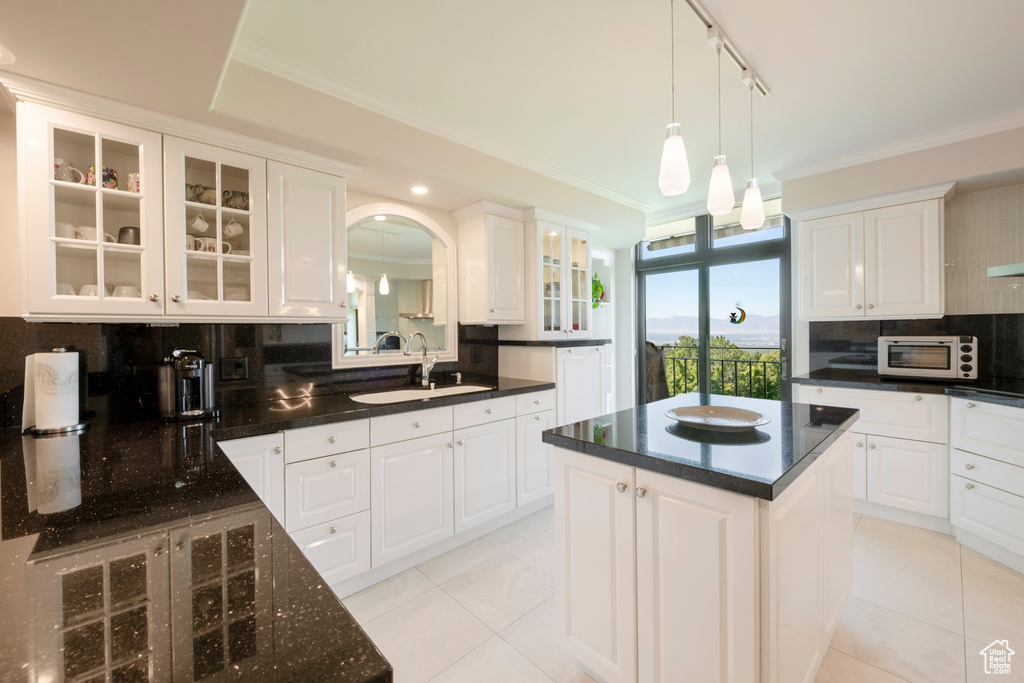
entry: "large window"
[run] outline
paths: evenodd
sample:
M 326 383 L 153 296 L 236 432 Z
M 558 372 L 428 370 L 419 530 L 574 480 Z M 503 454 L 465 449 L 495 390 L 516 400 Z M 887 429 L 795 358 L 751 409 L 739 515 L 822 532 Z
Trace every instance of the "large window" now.
M 779 212 L 779 200 L 765 202 L 769 218 L 760 230 L 746 232 L 738 224 L 738 212 L 720 217 L 701 216 L 654 227 L 637 249 L 638 304 L 639 370 L 638 402 L 643 403 L 684 393 L 699 392 L 773 399 L 790 398 L 787 374 L 790 286 L 789 228 Z

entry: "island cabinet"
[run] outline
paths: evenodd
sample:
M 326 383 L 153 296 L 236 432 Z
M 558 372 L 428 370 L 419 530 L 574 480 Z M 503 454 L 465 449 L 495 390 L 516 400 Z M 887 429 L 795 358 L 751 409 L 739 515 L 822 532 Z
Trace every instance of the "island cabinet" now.
M 558 632 L 569 652 L 607 683 L 690 681 L 813 682 L 852 582 L 851 435 L 843 434 L 772 502 L 561 448 L 555 448 L 555 462 Z

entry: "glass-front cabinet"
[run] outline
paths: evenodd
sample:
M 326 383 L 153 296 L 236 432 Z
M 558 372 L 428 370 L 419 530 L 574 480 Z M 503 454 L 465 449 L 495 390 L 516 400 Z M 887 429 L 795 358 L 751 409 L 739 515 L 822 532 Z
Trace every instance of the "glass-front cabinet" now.
M 166 222 L 165 229 L 166 272 L 168 302 L 166 308 L 168 315 L 197 316 L 213 314 L 229 316 L 264 316 L 268 315 L 267 292 L 267 264 L 266 161 L 261 158 L 168 136 L 164 138 Z
M 28 315 L 79 314 L 96 318 L 129 315 L 160 315 L 163 311 L 163 256 L 161 162 L 161 135 L 28 102 L 18 102 L 18 117 L 23 239 L 25 244 L 26 302 Z
M 590 239 L 587 233 L 569 228 L 566 237 L 567 253 L 569 260 L 567 273 L 570 281 L 570 293 L 568 301 L 568 333 L 575 335 L 590 336 L 591 331 L 592 291 L 590 259 Z

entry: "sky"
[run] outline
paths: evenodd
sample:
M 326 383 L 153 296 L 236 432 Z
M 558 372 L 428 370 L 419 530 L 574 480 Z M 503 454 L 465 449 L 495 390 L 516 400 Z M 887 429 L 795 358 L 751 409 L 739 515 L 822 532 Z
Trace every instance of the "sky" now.
M 779 314 L 779 259 L 710 267 L 710 306 L 712 318 L 725 319 L 736 310 L 737 303 L 750 315 L 770 316 Z M 698 313 L 698 281 L 697 270 L 650 275 L 646 279 L 647 300 L 646 305 L 646 318 L 666 318 L 678 315 L 697 317 Z

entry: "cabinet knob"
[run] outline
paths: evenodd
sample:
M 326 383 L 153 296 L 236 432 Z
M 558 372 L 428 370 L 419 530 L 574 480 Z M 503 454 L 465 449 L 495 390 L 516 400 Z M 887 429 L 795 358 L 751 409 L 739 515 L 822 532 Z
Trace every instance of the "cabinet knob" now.
M 647 490 L 643 487 L 637 487 L 636 490 L 636 496 L 639 498 L 643 498 L 646 496 Z
M 459 440 L 458 439 L 457 444 L 461 446 L 464 445 L 464 440 Z
M 874 304 L 868 304 L 868 309 L 872 309 L 874 308 Z
M 864 446 L 863 442 L 857 442 L 856 445 L 856 447 L 860 448 Z
M 276 446 L 272 449 L 275 454 L 279 454 L 282 452 L 282 448 L 280 446 Z
M 493 313 L 494 311 L 495 313 L 495 308 L 493 307 L 492 307 L 488 310 Z
M 616 484 L 616 488 L 619 493 L 623 492 L 626 490 L 627 486 L 624 482 L 620 482 Z
M 153 552 L 154 556 L 159 556 L 163 554 L 164 550 L 163 546 L 158 546 Z
M 180 541 L 176 543 L 175 548 L 180 551 L 184 549 L 185 547 L 185 543 L 184 541 Z
M 600 347 L 596 347 L 592 350 L 595 352 L 600 352 Z
M 332 468 L 336 467 L 337 464 L 335 460 L 331 460 L 328 465 Z
M 150 301 L 155 303 L 160 301 L 160 296 L 157 294 L 151 294 L 149 298 Z
M 540 421 L 541 420 L 541 416 L 540 415 L 536 415 L 535 418 L 536 421 Z
M 969 470 L 973 470 L 975 467 L 974 465 L 970 463 L 966 463 L 965 465 L 965 469 Z
M 568 351 L 569 354 L 573 353 L 573 349 L 571 348 L 569 348 Z
M 340 308 L 347 308 L 347 302 L 340 302 L 339 305 Z
M 451 442 L 450 442 L 446 444 L 447 446 L 447 448 L 452 449 L 454 446 L 455 445 Z
M 539 400 L 535 400 L 534 403 L 536 405 L 540 405 L 540 400 L 538 399 Z
M 874 444 L 869 444 L 868 447 L 870 449 L 875 449 L 876 447 L 876 445 Z
M 419 428 L 421 427 L 421 423 L 418 421 L 416 422 L 414 422 L 413 427 L 415 428 Z
M 566 331 L 570 334 L 572 334 L 574 331 L 574 329 L 572 328 L 570 328 Z
M 973 409 L 975 406 L 975 404 L 971 402 L 967 402 L 966 407 L 969 409 Z
M 334 444 L 336 441 L 336 437 L 334 436 L 330 436 L 329 438 L 328 436 L 328 441 L 330 444 Z
M 965 488 L 969 490 L 974 488 L 974 484 L 969 483 L 965 483 Z
M 862 309 L 862 305 L 861 304 L 857 304 L 855 307 L 857 310 Z
M 486 414 L 492 414 L 493 410 L 490 408 L 488 408 L 485 410 Z
M 183 298 L 179 295 L 173 295 L 171 299 L 173 303 L 181 303 Z
M 331 534 L 335 534 L 337 530 L 336 527 L 333 526 L 329 528 L 329 533 Z
M 823 389 L 819 388 L 815 391 L 817 391 L 817 393 L 822 393 L 823 391 Z
M 923 397 L 919 395 L 914 397 L 914 400 L 919 402 L 923 400 Z

